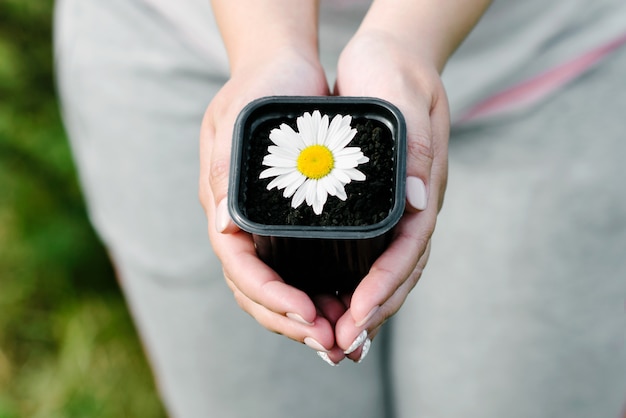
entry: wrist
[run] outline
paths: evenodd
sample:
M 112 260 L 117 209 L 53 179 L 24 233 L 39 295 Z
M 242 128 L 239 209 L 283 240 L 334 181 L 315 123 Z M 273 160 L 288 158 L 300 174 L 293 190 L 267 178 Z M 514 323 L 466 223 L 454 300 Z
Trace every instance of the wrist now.
M 270 60 L 275 56 L 280 56 L 286 53 L 297 53 L 296 55 L 311 62 L 318 61 L 318 1 L 268 0 L 259 1 L 237 0 L 212 0 L 215 15 L 228 55 L 231 71 L 257 63 Z
M 478 21 L 490 3 L 490 0 L 437 0 L 416 2 L 409 0 L 375 0 L 372 5 L 359 30 L 377 32 L 393 39 L 407 49 L 429 61 L 441 72 L 447 61 Z
M 318 68 L 321 73 L 323 70 L 318 55 L 317 48 L 311 48 L 292 43 L 277 43 L 273 44 L 266 44 L 257 48 L 253 48 L 247 53 L 229 58 L 230 72 L 232 76 L 239 74 L 254 74 L 261 68 L 265 68 L 269 66 L 282 66 L 280 71 L 286 76 L 290 69 L 305 66 L 312 68 Z

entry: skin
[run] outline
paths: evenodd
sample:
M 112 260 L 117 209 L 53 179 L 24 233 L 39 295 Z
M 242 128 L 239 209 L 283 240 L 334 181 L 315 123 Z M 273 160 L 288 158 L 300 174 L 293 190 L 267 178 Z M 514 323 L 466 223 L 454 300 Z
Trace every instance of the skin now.
M 372 340 L 385 321 L 397 312 L 420 277 L 428 259 L 431 239 L 445 191 L 447 175 L 447 145 L 449 133 L 449 116 L 447 99 L 440 78 L 445 62 L 477 22 L 490 2 L 485 0 L 375 0 L 359 29 L 340 55 L 333 95 L 379 97 L 397 105 L 406 118 L 408 147 L 407 174 L 422 180 L 426 186 L 428 204 L 424 210 L 418 210 L 410 205 L 397 227 L 391 245 L 380 257 L 352 295 L 321 296 L 312 301 L 305 293 L 284 283 L 278 275 L 258 259 L 250 235 L 236 228 L 225 212 L 231 137 L 235 119 L 245 105 L 256 98 L 273 95 L 331 95 L 318 57 L 317 40 L 318 3 L 287 0 L 268 0 L 261 2 L 241 0 L 214 0 L 212 4 L 229 57 L 231 77 L 209 105 L 203 121 L 200 142 L 201 165 L 199 195 L 208 218 L 208 230 L 213 247 L 222 263 L 226 281 L 239 305 L 267 329 L 299 342 L 307 342 L 316 349 L 323 347 L 333 362 L 338 363 L 346 357 L 344 352 L 364 329 Z M 357 362 L 361 356 L 360 346 L 349 358 Z

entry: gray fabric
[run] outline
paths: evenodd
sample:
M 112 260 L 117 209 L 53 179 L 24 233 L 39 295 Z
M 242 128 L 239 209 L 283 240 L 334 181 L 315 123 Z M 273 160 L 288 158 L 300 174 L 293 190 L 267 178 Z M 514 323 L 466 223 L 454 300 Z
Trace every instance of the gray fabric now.
M 619 417 L 626 400 L 626 195 L 624 157 L 626 153 L 626 82 L 626 47 L 619 54 L 547 102 L 516 118 L 454 131 L 450 146 L 450 178 L 445 206 L 439 218 L 431 258 L 423 278 L 394 322 L 392 339 L 396 401 L 401 417 L 569 417 Z
M 435 238 L 433 255 L 425 276 L 395 321 L 391 340 L 377 338 L 367 360 L 359 367 L 349 364 L 333 369 L 321 362 L 312 350 L 267 332 L 238 309 L 221 276 L 221 270 L 206 238 L 206 221 L 197 200 L 197 138 L 202 113 L 227 75 L 223 57 L 202 52 L 202 42 L 190 42 L 189 34 L 201 25 L 180 26 L 198 0 L 180 9 L 175 20 L 140 0 L 57 0 L 56 45 L 57 68 L 65 118 L 93 222 L 112 253 L 122 279 L 122 285 L 145 344 L 164 399 L 173 417 L 302 417 L 333 416 L 391 417 L 384 411 L 391 400 L 399 418 L 442 417 L 567 417 L 616 416 L 626 394 L 624 315 L 626 273 L 622 255 L 626 240 L 621 158 L 624 154 L 623 87 L 624 53 L 529 115 L 454 132 L 451 147 L 451 178 L 447 201 Z M 393 375 L 393 399 L 385 397 L 388 369 Z M 331 46 L 324 55 L 331 62 L 337 49 Z M 211 17 L 204 0 L 199 17 Z M 388 342 L 392 357 L 383 357 Z
M 626 2 L 622 0 L 550 0 L 494 0 L 481 21 L 448 63 L 443 75 L 444 82 L 448 90 L 453 120 L 457 120 L 471 106 L 510 86 L 524 81 L 545 71 L 603 45 L 626 33 Z
M 455 121 L 473 105 L 510 86 L 528 79 L 556 65 L 600 46 L 626 33 L 626 1 L 620 0 L 493 0 L 485 16 L 448 63 L 443 75 L 444 82 L 449 92 L 452 117 Z M 137 0 L 146 4 L 193 48 L 225 69 L 226 55 L 216 27 L 212 24 L 212 14 L 209 0 Z M 320 45 L 323 63 L 328 70 L 330 82 L 334 81 L 334 69 L 337 55 L 353 33 L 372 0 L 321 0 Z

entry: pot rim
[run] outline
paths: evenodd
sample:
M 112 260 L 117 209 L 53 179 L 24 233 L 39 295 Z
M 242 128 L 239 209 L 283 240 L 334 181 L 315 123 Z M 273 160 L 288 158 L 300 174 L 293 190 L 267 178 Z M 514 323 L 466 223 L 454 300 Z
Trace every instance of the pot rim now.
M 231 218 L 238 227 L 249 233 L 266 236 L 332 239 L 365 239 L 377 237 L 391 230 L 398 222 L 404 212 L 405 204 L 406 148 L 406 125 L 403 115 L 397 107 L 382 99 L 370 97 L 300 96 L 270 96 L 251 101 L 240 113 L 236 121 L 233 133 L 232 151 L 228 193 L 228 208 Z M 258 116 L 280 105 L 288 106 L 299 111 L 288 112 L 300 115 L 307 111 L 319 110 L 324 111 L 324 107 L 328 108 L 339 109 L 343 112 L 350 108 L 355 108 L 356 112 L 346 112 L 378 120 L 388 125 L 395 142 L 395 171 L 394 175 L 395 187 L 393 206 L 385 219 L 375 224 L 359 226 L 318 226 L 296 225 L 267 225 L 252 221 L 245 216 L 238 203 L 241 179 L 240 167 L 242 162 L 244 137 Z M 358 111 L 358 107 L 366 107 L 368 112 Z

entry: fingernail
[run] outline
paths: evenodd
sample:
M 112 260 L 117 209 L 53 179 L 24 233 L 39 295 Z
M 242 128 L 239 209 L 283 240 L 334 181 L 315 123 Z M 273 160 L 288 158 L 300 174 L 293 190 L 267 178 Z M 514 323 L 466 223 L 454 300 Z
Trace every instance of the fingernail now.
M 363 330 L 356 338 L 348 349 L 344 351 L 344 354 L 348 355 L 355 351 L 359 346 L 361 346 L 367 338 L 368 337 L 367 330 Z
M 314 339 L 310 337 L 306 337 L 303 342 L 309 347 L 317 351 L 327 352 L 328 350 L 318 342 Z
M 216 230 L 221 233 L 225 231 L 229 225 L 230 217 L 228 211 L 227 200 L 225 197 L 218 205 L 216 209 L 216 216 L 215 220 L 216 224 Z
M 318 350 L 317 355 L 328 364 L 333 367 L 338 366 L 338 364 L 333 362 L 330 358 L 326 351 L 319 351 Z
M 357 363 L 358 364 L 359 364 L 364 360 L 368 353 L 370 349 L 371 344 L 371 340 L 368 338 L 366 338 L 365 343 L 364 341 L 360 357 Z
M 375 306 L 366 316 L 366 317 L 362 319 L 362 320 L 355 324 L 356 328 L 361 327 L 367 323 L 376 313 L 380 307 L 381 306 Z
M 298 314 L 294 313 L 286 313 L 286 316 L 291 319 L 302 324 L 308 325 L 310 326 L 315 325 L 313 324 L 315 323 L 306 321 L 303 317 Z
M 424 182 L 420 178 L 416 177 L 408 177 L 406 181 L 406 197 L 408 202 L 410 206 L 417 210 L 422 210 L 426 209 L 427 205 L 427 197 L 426 188 Z

